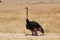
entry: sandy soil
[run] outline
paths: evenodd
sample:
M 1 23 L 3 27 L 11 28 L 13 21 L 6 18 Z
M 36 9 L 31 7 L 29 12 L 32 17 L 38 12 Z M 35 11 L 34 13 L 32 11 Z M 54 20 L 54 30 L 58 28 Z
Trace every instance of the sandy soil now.
M 26 36 L 24 35 L 26 34 L 0 34 L 0 40 L 60 40 L 60 36 L 56 34 L 46 34 L 43 36 L 28 36 L 30 35 Z

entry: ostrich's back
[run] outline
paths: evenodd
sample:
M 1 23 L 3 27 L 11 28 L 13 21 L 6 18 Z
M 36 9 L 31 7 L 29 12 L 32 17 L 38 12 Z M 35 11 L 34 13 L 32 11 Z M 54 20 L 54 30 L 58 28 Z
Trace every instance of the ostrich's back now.
M 40 28 L 42 27 L 36 22 L 34 21 L 30 21 L 28 22 L 30 23 L 26 24 L 26 28 L 29 29 Z
M 35 28 L 40 28 L 40 27 L 39 23 L 38 23 L 34 21 L 30 21 L 30 24 Z

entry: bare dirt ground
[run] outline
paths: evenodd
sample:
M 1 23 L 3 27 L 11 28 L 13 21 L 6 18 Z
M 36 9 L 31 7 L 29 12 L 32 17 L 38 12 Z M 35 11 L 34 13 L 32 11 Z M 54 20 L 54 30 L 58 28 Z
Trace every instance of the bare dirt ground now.
M 30 36 L 32 35 L 25 36 L 25 34 L 0 34 L 0 40 L 60 40 L 60 33 L 59 35 L 55 34 L 46 34 L 43 36 Z

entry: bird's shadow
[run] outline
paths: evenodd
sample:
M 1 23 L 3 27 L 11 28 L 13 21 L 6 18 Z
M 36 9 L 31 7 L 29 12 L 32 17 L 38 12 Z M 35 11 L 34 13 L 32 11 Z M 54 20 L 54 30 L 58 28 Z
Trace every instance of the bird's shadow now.
M 35 35 L 29 34 L 25 34 L 25 36 L 35 36 Z M 36 35 L 38 36 L 45 36 L 45 34 L 39 34 L 41 35 Z

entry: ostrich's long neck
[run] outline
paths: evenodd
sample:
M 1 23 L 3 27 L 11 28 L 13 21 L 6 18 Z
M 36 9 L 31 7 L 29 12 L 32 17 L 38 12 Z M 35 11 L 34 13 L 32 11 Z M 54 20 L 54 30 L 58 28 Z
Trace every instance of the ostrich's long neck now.
M 26 7 L 26 19 L 28 19 L 28 7 Z
M 28 7 L 26 7 L 26 23 L 29 23 L 28 16 Z

